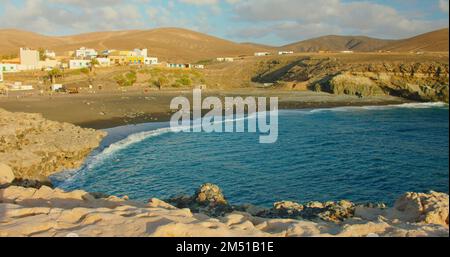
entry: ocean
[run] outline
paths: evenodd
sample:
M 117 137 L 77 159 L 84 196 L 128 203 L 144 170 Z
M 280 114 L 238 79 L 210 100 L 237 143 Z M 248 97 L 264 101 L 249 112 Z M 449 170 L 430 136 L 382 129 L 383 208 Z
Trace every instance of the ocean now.
M 427 192 L 431 190 L 449 193 L 449 112 L 448 105 L 441 103 L 412 103 L 392 106 L 342 107 L 327 109 L 279 110 L 279 140 L 273 144 L 259 144 L 259 133 L 174 133 L 168 127 L 168 123 L 151 123 L 107 129 L 109 135 L 102 143 L 101 147 L 93 152 L 81 169 L 63 172 L 52 177 L 53 182 L 59 187 L 66 190 L 81 189 L 91 192 L 100 192 L 121 196 L 127 195 L 131 200 L 146 201 L 152 197 L 163 199 L 178 195 L 191 195 L 200 184 L 208 182 L 219 185 L 227 199 L 233 204 L 249 203 L 269 207 L 276 201 L 289 200 L 298 202 L 340 200 L 347 199 L 358 203 L 379 202 L 390 204 L 406 191 Z

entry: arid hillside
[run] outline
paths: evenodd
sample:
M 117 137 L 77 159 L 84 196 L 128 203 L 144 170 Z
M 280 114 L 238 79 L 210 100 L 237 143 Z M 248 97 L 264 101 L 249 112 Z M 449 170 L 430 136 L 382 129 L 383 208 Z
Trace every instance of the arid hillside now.
M 394 52 L 424 51 L 433 52 L 449 52 L 449 28 L 444 29 L 438 30 L 407 39 L 397 41 L 382 48 L 382 50 L 386 50 Z
M 20 46 L 36 47 L 43 47 L 50 48 L 60 54 L 66 51 L 73 50 L 82 46 L 95 48 L 99 50 L 104 49 L 114 49 L 121 50 L 139 48 L 148 48 L 150 55 L 156 56 L 165 61 L 178 62 L 194 62 L 202 60 L 225 56 L 253 55 L 254 51 L 264 51 L 268 49 L 263 46 L 237 43 L 200 33 L 184 29 L 174 28 L 160 28 L 162 29 L 144 30 L 116 31 L 112 32 L 97 32 L 70 36 L 58 37 L 50 37 L 22 31 L 12 30 L 0 30 L 0 55 L 7 55 L 17 53 Z
M 411 38 L 399 40 L 389 40 L 372 38 L 364 36 L 342 36 L 332 35 L 320 37 L 298 42 L 280 47 L 283 49 L 292 50 L 298 52 L 336 51 L 374 52 L 380 50 L 396 52 L 424 51 L 429 52 L 449 52 L 449 28 L 439 30 L 419 35 Z
M 390 44 L 395 41 L 389 40 L 378 39 L 362 36 L 346 36 L 328 35 L 330 36 L 325 36 L 311 39 L 287 45 L 282 47 L 282 49 L 292 50 L 298 52 L 306 52 L 329 51 L 346 51 L 346 50 L 362 52 L 371 52 L 386 46 Z
M 252 55 L 256 52 L 261 51 L 275 52 L 279 50 L 292 50 L 296 52 L 341 51 L 349 50 L 357 52 L 375 52 L 381 50 L 396 52 L 425 51 L 430 52 L 448 52 L 448 38 L 449 32 L 448 28 L 428 33 L 404 40 L 388 40 L 372 38 L 364 36 L 340 36 L 330 35 L 307 40 L 279 47 L 275 47 L 251 43 L 237 43 L 201 33 L 179 28 L 158 28 L 160 29 L 98 32 L 59 37 L 53 37 L 25 31 L 10 29 L 0 30 L 0 56 L 17 56 L 19 47 L 46 48 L 54 50 L 59 54 L 84 46 L 94 48 L 98 50 L 111 49 L 124 50 L 138 48 L 148 48 L 150 55 L 157 56 L 160 60 L 172 62 L 194 62 L 222 57 L 236 57 L 244 55 Z
M 31 32 L 12 29 L 0 29 L 0 56 L 7 55 L 18 55 L 19 47 L 29 47 L 34 48 L 43 47 L 47 47 L 51 48 L 60 45 L 64 44 L 64 41 L 58 38 L 46 36 Z

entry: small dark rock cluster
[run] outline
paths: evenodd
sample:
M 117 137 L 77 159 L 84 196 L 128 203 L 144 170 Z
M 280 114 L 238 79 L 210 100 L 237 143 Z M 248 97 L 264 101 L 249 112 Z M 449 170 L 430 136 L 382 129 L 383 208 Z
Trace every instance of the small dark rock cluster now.
M 202 185 L 198 188 L 193 196 L 182 196 L 174 197 L 165 201 L 179 208 L 188 208 L 192 211 L 196 213 L 203 213 L 209 216 L 214 217 L 222 216 L 233 211 L 232 207 L 225 198 L 221 190 L 217 185 L 207 183 Z
M 290 201 L 275 202 L 272 208 L 264 208 L 248 204 L 246 205 L 230 205 L 224 196 L 220 188 L 216 185 L 208 183 L 202 185 L 198 188 L 193 196 L 178 196 L 165 201 L 179 208 L 188 208 L 195 213 L 202 213 L 212 217 L 216 217 L 223 216 L 234 211 L 246 212 L 254 216 L 266 218 L 281 218 L 296 219 L 315 220 L 320 219 L 329 222 L 339 223 L 354 216 L 356 205 L 352 202 L 346 200 L 342 200 L 338 202 L 328 201 L 330 202 L 319 202 L 315 201 L 302 204 Z M 366 207 L 381 208 L 386 208 L 385 204 L 376 204 L 371 203 L 363 205 Z

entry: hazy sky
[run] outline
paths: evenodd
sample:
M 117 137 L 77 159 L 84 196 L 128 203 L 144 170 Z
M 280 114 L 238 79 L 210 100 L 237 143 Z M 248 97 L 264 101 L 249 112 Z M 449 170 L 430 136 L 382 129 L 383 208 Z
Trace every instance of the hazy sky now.
M 240 42 L 248 41 L 276 45 L 280 45 L 291 42 L 328 34 L 360 34 L 383 38 L 404 38 L 432 30 L 448 26 L 449 18 L 449 0 L 369 0 L 365 1 L 347 0 L 0 0 L 0 27 L 23 29 L 49 35 L 63 35 L 106 30 L 139 29 L 149 29 L 159 27 L 182 27 Z

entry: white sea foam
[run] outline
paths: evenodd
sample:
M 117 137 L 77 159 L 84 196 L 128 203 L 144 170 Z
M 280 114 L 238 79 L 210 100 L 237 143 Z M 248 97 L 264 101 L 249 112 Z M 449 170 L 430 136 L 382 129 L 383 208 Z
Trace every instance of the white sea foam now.
M 127 137 L 111 144 L 100 152 L 92 155 L 86 160 L 85 164 L 80 169 L 67 171 L 63 173 L 58 174 L 58 179 L 64 181 L 63 183 L 58 186 L 63 188 L 68 186 L 75 181 L 78 177 L 83 175 L 84 171 L 91 170 L 100 165 L 111 158 L 114 154 L 133 145 L 153 137 L 157 137 L 164 134 L 170 133 L 174 133 L 182 131 L 187 127 L 185 126 L 180 126 L 175 128 L 167 127 L 157 129 L 153 130 L 140 132 L 128 135 Z M 251 119 L 256 118 L 257 113 L 253 113 L 247 116 L 239 117 L 235 117 L 227 116 L 223 117 L 222 121 L 214 122 L 215 123 L 223 123 L 234 122 L 242 120 Z M 188 127 L 196 127 L 201 126 L 201 122 L 199 125 L 193 125 Z M 192 124 L 196 124 L 194 121 Z
M 441 108 L 448 107 L 448 104 L 443 102 L 430 102 L 428 103 L 408 103 L 388 105 L 384 105 L 362 106 L 349 106 L 341 107 L 325 108 L 321 108 L 302 110 L 288 110 L 285 112 L 290 112 L 306 114 L 313 114 L 325 112 L 346 112 L 350 111 L 369 110 L 380 110 L 399 109 L 403 108 L 404 109 L 418 109 L 437 108 Z

